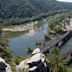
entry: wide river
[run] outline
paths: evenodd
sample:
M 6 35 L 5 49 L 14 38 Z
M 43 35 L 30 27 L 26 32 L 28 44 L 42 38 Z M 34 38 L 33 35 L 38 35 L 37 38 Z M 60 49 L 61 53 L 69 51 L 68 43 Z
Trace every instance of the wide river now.
M 30 30 L 29 32 L 25 33 L 23 33 L 23 32 L 19 34 L 20 33 L 13 33 L 14 36 L 10 37 L 9 38 L 9 47 L 12 51 L 14 56 L 21 55 L 22 56 L 27 54 L 27 49 L 28 47 L 35 48 L 36 48 L 36 44 L 35 46 L 36 42 L 40 41 L 44 39 L 44 35 L 47 33 L 48 27 L 48 23 L 46 23 L 48 22 L 44 23 L 41 27 L 37 28 L 34 30 Z M 69 50 L 72 49 L 72 37 L 61 49 L 61 54 L 63 54 Z
M 14 56 L 19 55 L 26 55 L 27 53 L 27 49 L 28 47 L 35 48 L 36 48 L 36 44 L 35 46 L 36 42 L 37 42 L 44 39 L 44 35 L 45 35 L 48 29 L 48 23 L 46 23 L 48 22 L 44 23 L 41 27 L 37 28 L 34 30 L 30 30 L 30 31 L 26 33 L 22 33 L 21 35 L 18 35 L 14 37 L 14 36 L 9 38 L 9 47 L 12 51 Z M 16 34 L 15 32 L 14 34 Z

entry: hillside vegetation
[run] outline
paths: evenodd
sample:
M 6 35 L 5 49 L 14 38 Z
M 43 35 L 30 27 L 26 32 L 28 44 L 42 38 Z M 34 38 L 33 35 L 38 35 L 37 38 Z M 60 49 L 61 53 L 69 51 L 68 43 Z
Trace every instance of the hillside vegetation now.
M 72 4 L 68 3 L 57 2 L 56 0 L 0 0 L 0 18 L 17 18 L 15 17 L 20 18 L 25 18 L 34 16 L 45 13 L 56 10 L 67 10 L 65 9 L 70 10 L 72 9 Z

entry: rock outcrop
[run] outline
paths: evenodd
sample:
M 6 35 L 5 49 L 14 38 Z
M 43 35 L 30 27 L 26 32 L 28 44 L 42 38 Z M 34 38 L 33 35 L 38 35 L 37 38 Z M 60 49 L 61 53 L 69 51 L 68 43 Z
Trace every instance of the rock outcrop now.
M 50 72 L 49 69 L 48 65 L 46 61 L 45 57 L 43 53 L 41 53 L 39 48 L 36 48 L 32 53 L 32 57 L 28 58 L 30 59 L 23 60 L 20 64 L 16 66 L 17 71 L 27 69 L 28 71 L 29 72 Z
M 12 72 L 10 65 L 6 63 L 4 59 L 0 57 L 0 72 Z

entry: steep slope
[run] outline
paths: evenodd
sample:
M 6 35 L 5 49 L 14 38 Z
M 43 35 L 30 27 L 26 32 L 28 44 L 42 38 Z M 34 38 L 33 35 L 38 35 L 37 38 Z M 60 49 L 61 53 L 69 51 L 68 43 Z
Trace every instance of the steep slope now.
M 47 13 L 47 12 L 61 9 L 72 9 L 72 4 L 68 3 L 64 3 L 58 2 L 55 0 L 0 0 L 0 18 L 10 18 L 14 17 L 14 18 L 18 17 L 19 18 L 23 18 L 35 16 L 42 13 Z

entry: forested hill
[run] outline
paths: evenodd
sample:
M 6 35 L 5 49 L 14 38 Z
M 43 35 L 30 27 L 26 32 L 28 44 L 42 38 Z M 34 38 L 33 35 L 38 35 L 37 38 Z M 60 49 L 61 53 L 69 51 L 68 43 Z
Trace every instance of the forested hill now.
M 50 12 L 48 11 L 61 10 L 68 9 L 66 10 L 72 9 L 72 4 L 68 3 L 57 2 L 56 0 L 0 0 L 0 18 L 14 18 L 18 17 L 19 18 L 23 18 L 35 16 L 40 14 Z

